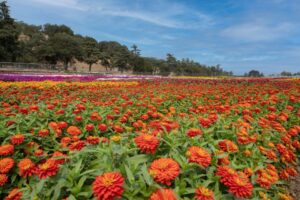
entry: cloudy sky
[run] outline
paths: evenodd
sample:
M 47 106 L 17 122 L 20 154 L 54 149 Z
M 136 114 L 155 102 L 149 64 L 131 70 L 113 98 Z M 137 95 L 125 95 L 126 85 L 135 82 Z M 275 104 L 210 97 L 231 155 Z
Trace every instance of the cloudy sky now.
M 17 20 L 37 25 L 48 23 L 65 24 L 69 26 L 77 33 L 93 37 L 99 40 L 112 40 L 117 41 L 130 47 L 133 44 L 137 44 L 143 56 L 149 56 L 164 58 L 167 52 L 173 53 L 178 59 L 185 58 L 191 58 L 201 63 L 211 65 L 220 64 L 224 69 L 232 71 L 236 74 L 241 74 L 252 69 L 256 69 L 268 74 L 280 72 L 284 70 L 293 72 L 300 71 L 300 0 L 165 0 L 43 0 L 8 0 L 12 15 Z

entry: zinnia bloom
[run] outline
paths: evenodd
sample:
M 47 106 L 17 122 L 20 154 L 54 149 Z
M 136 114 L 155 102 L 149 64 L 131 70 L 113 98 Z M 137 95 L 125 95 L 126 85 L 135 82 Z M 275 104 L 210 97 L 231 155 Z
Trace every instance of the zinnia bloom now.
M 199 122 L 202 126 L 202 127 L 206 128 L 211 127 L 209 126 L 213 123 L 212 120 L 208 119 L 209 118 L 204 118 L 200 117 L 198 120 Z
M 238 150 L 238 148 L 236 144 L 229 140 L 225 139 L 225 140 L 219 142 L 219 144 L 218 144 L 220 149 L 226 152 L 237 152 Z
M 247 179 L 243 178 L 236 176 L 238 177 L 234 177 L 230 182 L 229 187 L 229 192 L 234 194 L 236 197 L 241 198 L 248 198 L 252 196 L 253 186 Z
M 202 135 L 203 134 L 201 130 L 196 128 L 192 128 L 188 129 L 187 133 L 188 137 L 194 137 L 200 135 Z
M 63 129 L 67 127 L 68 125 L 66 122 L 62 121 L 61 121 L 57 123 L 58 127 L 58 128 Z
M 9 177 L 5 174 L 0 174 L 0 187 L 4 185 L 6 182 L 7 184 L 8 178 Z
M 279 177 L 278 173 L 276 169 L 273 165 L 268 165 L 267 168 L 263 169 L 260 169 L 258 172 L 258 177 L 256 181 L 260 186 L 261 187 L 268 189 L 270 188 L 272 184 L 276 183 L 278 181 Z
M 205 187 L 200 186 L 200 187 L 197 188 L 195 194 L 195 198 L 198 200 L 214 200 L 213 192 L 212 191 Z
M 208 151 L 203 148 L 195 146 L 193 146 L 189 148 L 187 154 L 189 161 L 189 162 L 193 162 L 198 164 L 204 167 L 208 167 L 210 165 L 211 161 L 211 156 Z
M 171 185 L 171 181 L 172 181 L 178 176 L 180 172 L 180 168 L 178 163 L 172 159 L 170 158 L 159 158 L 161 159 L 154 160 L 151 165 L 149 169 L 149 172 L 154 178 L 155 181 L 162 184 Z
M 1 146 L 0 147 L 0 156 L 6 156 L 14 153 L 14 146 L 10 144 L 5 144 Z
M 136 144 L 142 152 L 149 153 L 155 153 L 157 147 L 159 143 L 159 141 L 155 136 L 146 134 L 142 134 L 134 139 L 134 140 Z
M 19 174 L 20 176 L 25 177 L 33 175 L 36 171 L 36 167 L 34 163 L 29 159 L 27 158 L 22 159 L 18 164 L 19 172 Z
M 98 127 L 99 130 L 103 132 L 107 130 L 107 125 L 105 124 L 99 124 Z
M 42 156 L 44 153 L 45 152 L 41 149 L 37 149 L 36 151 L 35 149 L 34 155 L 37 156 Z
M 39 131 L 38 134 L 40 137 L 45 137 L 49 135 L 49 131 L 47 129 L 43 129 Z
M 65 159 L 66 155 L 59 151 L 55 151 L 52 156 L 52 159 L 56 161 L 57 164 L 63 164 L 65 162 L 66 158 Z M 60 158 L 61 157 L 63 158 Z
M 80 151 L 84 146 L 85 148 L 85 142 L 83 141 L 78 141 L 74 142 L 69 145 L 69 149 L 73 151 L 78 150 L 76 151 Z
M 290 194 L 286 193 L 278 193 L 278 194 L 280 198 L 280 200 L 294 200 L 294 199 Z
M 221 177 L 221 178 L 220 182 L 227 186 L 229 186 L 230 182 L 233 178 L 238 176 L 238 173 L 233 169 L 227 166 L 218 166 L 217 168 L 216 175 Z
M 63 137 L 60 141 L 62 147 L 67 147 L 68 145 L 72 140 L 70 137 Z
M 152 194 L 149 199 L 150 200 L 177 200 L 175 193 L 174 194 L 173 190 L 169 189 L 159 189 L 157 190 L 153 193 Z
M 94 130 L 94 125 L 92 124 L 87 124 L 85 127 L 87 131 L 91 131 Z
M 7 194 L 9 195 L 5 197 L 4 200 L 17 200 L 21 199 L 22 195 L 22 191 L 21 193 L 18 188 L 14 188 L 16 189 L 11 190 L 9 194 Z
M 18 145 L 24 142 L 25 137 L 23 136 L 25 135 L 19 134 L 15 134 L 17 135 L 13 135 L 10 140 L 12 141 L 10 142 L 14 145 Z
M 68 126 L 67 133 L 73 136 L 76 136 L 81 134 L 82 133 L 80 129 L 78 127 L 74 126 L 70 126 L 69 128 Z
M 86 140 L 89 144 L 94 144 L 95 145 L 99 143 L 100 142 L 100 138 L 96 136 L 88 136 Z
M 14 160 L 11 158 L 2 158 L 4 159 L 0 159 L 0 173 L 1 173 L 5 174 L 9 172 L 10 170 L 14 165 Z
M 53 159 L 47 159 L 49 160 L 45 160 L 47 161 L 43 163 L 38 165 L 37 173 L 40 179 L 42 179 L 47 178 L 47 177 L 56 175 L 57 171 L 58 173 L 59 168 L 57 162 Z
M 123 175 L 118 172 L 108 172 L 96 177 L 95 181 L 93 183 L 93 191 L 94 195 L 97 199 L 98 200 L 113 200 L 115 197 L 120 198 L 124 190 L 123 187 L 124 182 L 124 178 L 121 176 Z
M 115 142 L 119 142 L 121 140 L 121 136 L 117 135 L 113 135 L 112 137 L 111 135 L 111 140 Z

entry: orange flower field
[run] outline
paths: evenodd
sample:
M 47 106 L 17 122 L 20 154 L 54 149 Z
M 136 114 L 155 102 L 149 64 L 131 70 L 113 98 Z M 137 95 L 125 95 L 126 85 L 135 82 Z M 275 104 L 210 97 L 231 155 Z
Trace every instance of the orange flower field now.
M 31 81 L 25 82 L 0 82 L 0 199 L 11 200 L 25 199 L 40 200 L 83 200 L 87 199 L 108 200 L 187 200 L 191 199 L 202 200 L 260 199 L 265 200 L 281 199 L 286 200 L 294 199 L 287 188 L 290 178 L 298 175 L 297 168 L 300 149 L 300 79 L 197 79 L 189 78 L 169 79 L 162 79 L 127 81 L 57 82 L 48 81 L 40 82 Z

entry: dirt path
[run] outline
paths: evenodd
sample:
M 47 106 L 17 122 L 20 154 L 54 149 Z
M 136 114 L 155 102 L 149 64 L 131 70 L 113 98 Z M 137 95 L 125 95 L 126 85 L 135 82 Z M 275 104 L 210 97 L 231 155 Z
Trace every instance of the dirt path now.
M 295 200 L 300 200 L 300 166 L 297 167 L 298 175 L 297 177 L 292 177 L 290 183 L 289 188 L 291 193 Z

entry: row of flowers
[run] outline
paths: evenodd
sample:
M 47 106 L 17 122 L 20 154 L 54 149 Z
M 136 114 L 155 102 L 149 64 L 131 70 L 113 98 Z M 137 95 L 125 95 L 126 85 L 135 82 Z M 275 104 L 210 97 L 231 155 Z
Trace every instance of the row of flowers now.
M 5 81 L 47 81 L 45 80 L 52 81 L 84 81 L 105 80 L 112 80 L 141 79 L 145 79 L 162 78 L 159 76 L 152 76 L 142 75 L 144 76 L 138 75 L 91 75 L 71 74 L 33 74 L 23 73 L 25 74 L 19 73 L 0 73 L 0 80 Z

